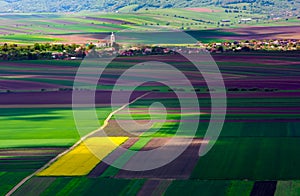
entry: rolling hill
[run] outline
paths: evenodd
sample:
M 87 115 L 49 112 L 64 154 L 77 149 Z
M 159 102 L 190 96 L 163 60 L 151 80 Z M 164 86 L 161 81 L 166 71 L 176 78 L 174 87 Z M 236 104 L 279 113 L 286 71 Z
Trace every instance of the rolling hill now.
M 268 1 L 264 0 L 211 0 L 213 1 L 205 0 L 150 0 L 146 1 L 128 0 L 85 0 L 87 1 L 70 0 L 0 0 L 0 12 L 68 12 L 91 11 L 133 11 L 163 8 L 173 8 L 196 7 L 220 7 L 228 9 L 228 11 L 245 11 L 253 13 L 270 14 L 270 17 L 278 16 L 295 16 L 299 14 L 300 6 L 300 0 L 272 0 Z

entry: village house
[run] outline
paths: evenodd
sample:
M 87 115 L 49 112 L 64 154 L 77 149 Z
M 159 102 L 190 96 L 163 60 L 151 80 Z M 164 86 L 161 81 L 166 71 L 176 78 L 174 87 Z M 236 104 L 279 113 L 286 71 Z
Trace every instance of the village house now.
M 229 19 L 222 19 L 221 22 L 226 23 L 228 23 L 232 21 Z

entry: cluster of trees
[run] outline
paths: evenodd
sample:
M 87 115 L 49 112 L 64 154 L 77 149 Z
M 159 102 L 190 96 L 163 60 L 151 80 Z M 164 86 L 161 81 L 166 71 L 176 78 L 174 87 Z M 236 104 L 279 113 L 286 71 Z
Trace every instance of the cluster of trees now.
M 244 12 L 260 14 L 266 14 L 271 15 L 276 17 L 291 16 L 297 16 L 298 13 L 299 15 L 300 6 L 300 2 L 298 1 L 286 0 L 229 0 L 225 2 L 227 3 L 222 3 L 220 6 L 226 9 L 225 11 L 230 13 L 231 12 L 236 13 L 240 12 Z
M 210 24 L 216 24 L 213 22 L 208 20 L 204 20 L 197 18 L 191 18 L 183 16 L 182 16 L 175 14 L 170 16 L 169 14 L 161 14 L 164 16 L 168 16 L 178 18 L 185 19 L 189 19 L 194 21 L 195 22 L 181 23 L 181 29 L 184 29 L 189 30 L 191 26 L 201 25 L 205 24 L 209 25 Z M 162 23 L 164 24 L 156 23 L 143 23 L 143 25 L 148 26 L 146 25 L 151 25 L 151 26 L 155 25 L 159 26 L 160 25 L 164 25 L 168 26 L 172 24 L 171 23 L 167 21 L 168 22 Z
M 296 40 L 248 40 L 244 41 L 238 41 L 230 42 L 218 43 L 214 43 L 204 44 L 204 47 L 208 50 L 212 52 L 228 52 L 232 51 L 236 52 L 240 51 L 244 52 L 255 51 L 300 51 L 300 42 Z
M 46 59 L 50 59 L 52 58 L 54 53 L 59 53 L 66 56 L 75 56 L 82 57 L 84 53 L 85 49 L 85 47 L 74 44 L 69 45 L 67 44 L 62 44 L 36 43 L 33 45 L 24 45 L 10 44 L 4 43 L 6 44 L 0 45 L 0 59 L 3 60 L 25 60 Z
M 275 92 L 279 90 L 276 88 L 259 88 L 255 87 L 253 88 L 228 88 L 227 91 L 232 92 L 237 92 L 241 91 L 243 92 L 247 91 L 252 92 L 260 92 L 258 91 L 262 92 L 264 91 L 265 92 Z
M 122 51 L 119 52 L 119 55 L 122 56 L 132 56 L 149 55 L 158 55 L 171 54 L 175 54 L 175 52 L 167 48 L 155 46 L 151 47 L 143 46 L 140 47 L 132 48 Z

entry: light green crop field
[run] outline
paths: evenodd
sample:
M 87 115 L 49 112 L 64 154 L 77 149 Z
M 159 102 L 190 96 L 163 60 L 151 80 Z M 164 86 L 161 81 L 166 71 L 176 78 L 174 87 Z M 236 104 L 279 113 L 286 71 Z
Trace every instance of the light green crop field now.
M 80 139 L 80 137 L 77 131 L 73 116 L 73 112 L 71 108 L 64 108 L 60 109 L 54 108 L 42 108 L 8 109 L 1 108 L 0 111 L 0 120 L 6 126 L 2 126 L 0 130 L 0 148 L 19 147 L 53 147 L 57 146 L 60 147 L 64 146 L 65 147 L 70 146 Z M 97 110 L 99 118 L 99 122 L 102 123 L 112 109 L 103 107 L 105 108 L 98 108 Z M 97 129 L 99 127 L 91 127 L 87 121 L 86 129 L 87 133 Z
M 62 40 L 58 38 L 53 38 L 48 36 L 36 35 L 26 35 L 18 34 L 14 34 L 12 35 L 0 35 L 0 42 L 8 42 L 19 43 L 17 42 L 26 43 L 44 42 L 52 42 L 58 41 Z

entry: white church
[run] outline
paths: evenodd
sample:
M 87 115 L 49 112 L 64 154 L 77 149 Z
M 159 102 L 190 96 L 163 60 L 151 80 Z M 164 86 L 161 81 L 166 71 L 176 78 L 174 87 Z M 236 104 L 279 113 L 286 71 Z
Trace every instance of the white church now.
M 114 32 L 112 32 L 110 36 L 110 39 L 99 40 L 96 44 L 95 42 L 95 44 L 97 48 L 108 47 L 113 47 L 116 42 L 116 38 Z

